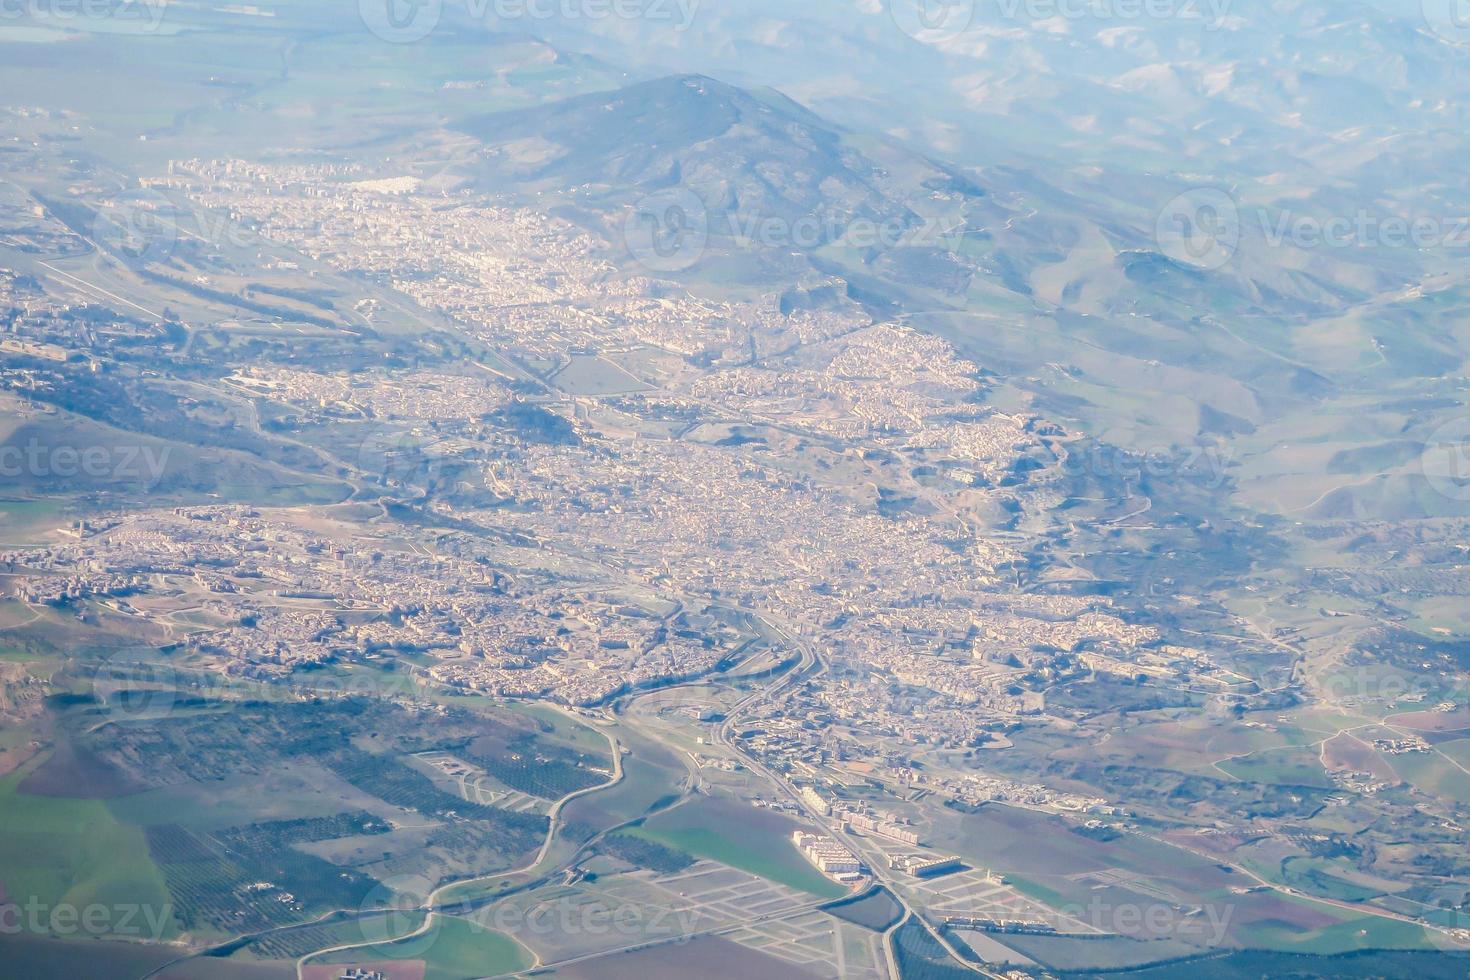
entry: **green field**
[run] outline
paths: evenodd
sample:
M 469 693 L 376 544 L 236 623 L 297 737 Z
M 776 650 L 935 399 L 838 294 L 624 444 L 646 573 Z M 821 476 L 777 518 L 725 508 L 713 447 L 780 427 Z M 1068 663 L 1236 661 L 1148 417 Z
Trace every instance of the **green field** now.
M 1292 858 L 1284 861 L 1280 877 L 1286 883 L 1303 891 L 1342 901 L 1359 902 L 1382 895 L 1383 890 L 1366 887 L 1345 879 L 1340 874 L 1344 869 L 1330 861 L 1316 858 Z
M 330 954 L 321 961 L 335 963 L 361 963 L 382 960 L 424 960 L 427 966 L 425 980 L 468 980 L 503 973 L 520 972 L 533 964 L 533 956 L 514 939 L 502 933 L 484 929 L 467 920 L 437 915 L 428 932 L 418 937 Z
M 1295 786 L 1329 787 L 1333 785 L 1322 768 L 1315 748 L 1286 747 L 1279 749 L 1268 750 L 1220 762 L 1219 769 L 1241 780 Z
M 1470 776 L 1446 757 L 1436 752 L 1402 753 L 1391 756 L 1389 760 L 1391 766 L 1402 778 L 1422 791 L 1449 799 L 1463 805 L 1470 805 Z
M 73 906 L 77 908 L 100 907 L 112 910 L 135 906 L 151 913 L 153 921 L 163 923 L 163 938 L 172 938 L 176 932 L 170 897 L 160 871 L 149 858 L 143 831 L 118 822 L 103 801 L 28 795 L 17 789 L 32 767 L 27 766 L 0 779 L 0 880 L 11 901 L 22 903 L 29 900 L 46 907 Z M 132 936 L 136 927 L 151 933 L 154 929 L 135 912 L 128 924 L 108 918 L 106 931 L 116 930 Z
M 1415 924 L 1374 916 L 1352 917 L 1328 927 L 1306 931 L 1284 927 L 1277 928 L 1264 924 L 1255 925 L 1249 935 L 1250 945 L 1255 948 L 1326 955 L 1364 950 L 1399 949 L 1431 949 L 1435 948 L 1424 928 Z
M 847 889 L 827 878 L 805 860 L 789 841 L 790 830 L 771 820 L 753 818 L 759 811 L 736 804 L 697 801 L 652 818 L 646 824 L 629 829 L 629 834 L 730 866 L 778 883 L 825 898 L 833 898 L 847 894 Z M 741 820 L 742 808 L 752 815 L 746 822 Z

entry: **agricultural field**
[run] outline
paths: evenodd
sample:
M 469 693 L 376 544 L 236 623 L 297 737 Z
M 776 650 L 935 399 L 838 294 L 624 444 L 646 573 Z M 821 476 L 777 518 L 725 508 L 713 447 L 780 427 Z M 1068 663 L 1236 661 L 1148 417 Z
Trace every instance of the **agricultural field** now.
M 720 862 L 820 897 L 839 897 L 847 890 L 827 878 L 805 860 L 791 843 L 791 832 L 801 825 L 775 813 L 755 809 L 748 804 L 730 800 L 698 799 L 652 818 L 627 833 L 700 857 Z
M 45 907 L 67 906 L 141 910 L 150 914 L 126 923 L 110 919 L 102 934 L 121 929 L 131 934 L 172 940 L 181 930 L 164 874 L 152 859 L 142 829 L 119 822 L 103 800 L 29 794 L 20 788 L 34 766 L 29 765 L 0 778 L 0 867 L 5 870 L 0 885 L 8 895 L 26 896 Z
M 117 694 L 100 699 L 78 678 L 71 693 L 52 696 L 41 719 L 50 741 L 2 781 L 0 885 L 43 902 L 132 903 L 159 910 L 156 931 L 167 940 L 218 941 L 253 932 L 264 934 L 243 957 L 252 962 L 312 950 L 292 927 L 338 909 L 369 909 L 383 882 L 417 874 L 429 881 L 473 877 L 504 868 L 539 846 L 546 832 L 546 817 L 471 803 L 443 789 L 408 763 L 413 753 L 442 745 L 460 750 L 478 741 L 481 756 L 543 792 L 607 781 L 593 746 L 607 741 L 565 718 L 479 712 L 461 706 L 433 710 L 442 720 L 426 743 L 420 710 L 367 700 L 250 699 L 246 685 L 239 700 L 177 692 L 130 683 Z M 123 673 L 115 662 L 104 669 L 109 682 Z M 80 664 L 68 661 L 64 670 L 81 674 Z
M 421 935 L 395 942 L 382 943 L 313 957 L 308 963 L 358 964 L 386 961 L 423 965 L 423 980 L 469 980 L 506 973 L 516 973 L 532 965 L 534 959 L 525 948 L 505 934 L 482 928 L 473 922 L 450 916 L 434 915 Z

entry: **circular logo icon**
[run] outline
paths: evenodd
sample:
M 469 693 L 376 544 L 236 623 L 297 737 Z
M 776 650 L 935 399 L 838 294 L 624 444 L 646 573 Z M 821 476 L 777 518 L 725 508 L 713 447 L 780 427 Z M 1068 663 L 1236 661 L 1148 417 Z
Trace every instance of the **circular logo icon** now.
M 178 677 L 170 664 L 160 660 L 158 650 L 122 650 L 109 653 L 95 668 L 92 674 L 91 685 L 94 698 L 112 720 L 124 721 L 164 717 L 172 711 L 177 695 Z
M 411 431 L 387 427 L 373 427 L 358 446 L 354 464 L 359 474 L 370 483 L 392 490 L 417 489 L 427 492 L 439 488 L 444 475 L 444 457 L 427 442 Z
M 1239 210 L 1233 197 L 1224 191 L 1208 188 L 1197 188 L 1174 197 L 1160 213 L 1156 221 L 1155 236 L 1159 250 L 1174 261 L 1201 270 L 1220 269 L 1234 257 L 1240 242 L 1240 221 Z
M 166 196 L 146 188 L 131 188 L 98 208 L 92 223 L 92 237 L 98 248 L 131 265 L 148 265 L 166 262 L 172 255 L 178 243 L 180 211 Z
M 439 929 L 438 917 L 428 915 L 426 908 L 433 884 L 425 877 L 414 875 L 399 875 L 383 879 L 363 898 L 357 919 L 358 930 L 364 945 L 376 945 L 396 942 L 412 937 L 412 954 L 418 958 L 434 943 Z
M 1145 605 L 1157 605 L 1177 595 L 1178 585 L 1173 576 L 1169 575 L 1166 569 L 1154 560 L 1144 560 L 1137 570 L 1132 589 L 1133 594 Z
M 1429 485 L 1438 493 L 1447 499 L 1457 501 L 1470 501 L 1470 418 L 1458 418 L 1439 426 L 1427 439 L 1420 458 L 1421 470 Z
M 701 198 L 690 189 L 679 187 L 653 193 L 639 200 L 625 218 L 623 231 L 625 247 L 636 262 L 653 272 L 671 272 L 684 270 L 694 265 L 702 256 L 708 243 L 709 231 L 708 213 Z
M 437 26 L 442 14 L 442 0 L 358 0 L 360 19 L 369 31 L 379 38 L 390 43 L 410 43 L 425 39 Z
M 921 43 L 932 45 L 939 44 L 960 36 L 970 29 L 975 13 L 975 0 L 888 0 L 889 13 L 893 21 L 903 32 Z
M 1425 21 L 1433 32 L 1445 40 L 1455 44 L 1470 44 L 1470 0 L 1421 0 L 1421 7 Z

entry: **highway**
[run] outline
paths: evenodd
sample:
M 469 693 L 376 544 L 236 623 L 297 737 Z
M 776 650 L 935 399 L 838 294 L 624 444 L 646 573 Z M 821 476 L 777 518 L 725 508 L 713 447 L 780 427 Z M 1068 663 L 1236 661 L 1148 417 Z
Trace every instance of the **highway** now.
M 828 835 L 844 843 L 855 854 L 861 854 L 860 846 L 838 823 L 810 807 L 784 778 L 772 771 L 757 757 L 744 751 L 731 734 L 740 715 L 754 705 L 771 699 L 789 686 L 821 675 L 827 668 L 827 663 L 786 624 L 781 623 L 765 611 L 745 610 L 760 619 L 796 647 L 800 655 L 798 664 L 764 688 L 749 695 L 733 706 L 713 733 L 715 742 L 741 757 L 750 769 L 766 777 L 797 805 L 807 817 Z M 868 861 L 870 875 L 874 881 L 883 884 L 906 913 L 890 930 L 894 934 L 909 917 L 913 918 L 963 967 L 983 976 L 1002 978 L 1003 974 L 986 969 L 964 958 L 948 939 L 932 927 L 910 903 L 887 868 Z M 895 980 L 900 976 L 893 950 L 893 934 L 885 945 L 889 958 L 889 969 Z

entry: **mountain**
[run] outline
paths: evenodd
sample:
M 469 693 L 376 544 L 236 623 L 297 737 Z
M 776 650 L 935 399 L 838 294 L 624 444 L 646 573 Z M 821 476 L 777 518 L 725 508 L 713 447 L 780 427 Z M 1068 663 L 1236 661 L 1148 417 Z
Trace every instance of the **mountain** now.
M 471 116 L 455 126 L 485 144 L 478 181 L 486 189 L 564 195 L 584 207 L 611 207 L 676 187 L 696 194 L 711 217 L 711 235 L 761 239 L 765 245 L 814 248 L 828 244 L 855 223 L 883 227 L 872 236 L 883 246 L 939 211 L 959 213 L 984 204 L 987 192 L 967 174 L 886 142 L 857 138 L 772 89 L 748 90 L 704 76 L 683 74 L 643 82 L 618 91 L 581 96 L 530 109 Z

